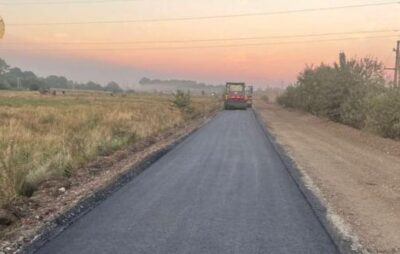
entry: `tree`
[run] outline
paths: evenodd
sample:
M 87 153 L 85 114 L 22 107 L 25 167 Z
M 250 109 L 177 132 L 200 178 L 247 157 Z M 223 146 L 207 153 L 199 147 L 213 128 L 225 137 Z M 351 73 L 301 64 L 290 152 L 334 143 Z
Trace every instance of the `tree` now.
M 139 84 L 143 85 L 146 84 L 150 83 L 152 81 L 148 78 L 144 77 L 139 81 Z
M 122 90 L 118 84 L 119 83 L 117 83 L 113 81 L 112 81 L 108 83 L 105 89 L 108 91 L 110 91 L 114 93 L 121 92 L 122 92 Z
M 38 84 L 34 83 L 32 84 L 30 84 L 29 90 L 34 91 L 39 91 L 40 90 L 40 86 Z
M 88 83 L 82 85 L 81 89 L 96 90 L 102 90 L 104 89 L 101 85 L 96 83 L 92 81 L 91 81 L 87 82 Z
M 7 75 L 9 75 L 11 77 L 18 77 L 22 78 L 24 75 L 23 71 L 19 68 L 15 67 L 11 68 L 10 68 L 7 73 Z
M 9 68 L 9 66 L 4 60 L 0 58 L 0 75 L 3 75 L 7 73 Z
M 61 88 L 72 88 L 72 87 L 69 82 L 68 79 L 62 76 L 60 76 L 50 75 L 44 79 L 44 81 L 46 85 L 46 87 Z

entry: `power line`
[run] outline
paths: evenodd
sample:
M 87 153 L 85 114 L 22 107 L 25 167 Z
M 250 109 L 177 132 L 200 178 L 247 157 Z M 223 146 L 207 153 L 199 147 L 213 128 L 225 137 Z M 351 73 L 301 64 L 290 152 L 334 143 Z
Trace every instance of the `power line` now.
M 136 47 L 134 48 L 74 48 L 60 49 L 42 48 L 32 49 L 34 48 L 29 49 L 23 48 L 25 49 L 17 48 L 0 48 L 0 49 L 21 51 L 26 50 L 38 51 L 43 50 L 47 51 L 58 50 L 56 51 L 62 50 L 95 51 L 111 51 L 134 50 L 167 50 L 190 49 L 199 49 L 222 48 L 240 47 L 259 46 L 277 45 L 292 44 L 308 43 L 321 42 L 330 42 L 337 41 L 356 40 L 365 39 L 388 38 L 393 38 L 400 37 L 400 33 L 396 35 L 370 36 L 364 37 L 352 37 L 340 38 L 324 39 L 312 40 L 290 41 L 286 41 L 255 43 L 232 44 L 220 45 L 189 46 L 167 47 L 144 47 L 140 48 Z
M 50 4 L 53 5 L 72 4 L 87 4 L 106 3 L 115 3 L 134 2 L 139 2 L 144 0 L 91 0 L 93 1 L 87 0 L 79 0 L 77 1 L 54 1 L 32 2 L 28 1 L 24 2 L 0 2 L 0 5 L 13 5 L 11 6 L 20 5 L 46 5 Z
M 164 40 L 130 41 L 103 41 L 81 42 L 72 42 L 74 41 L 67 42 L 63 42 L 43 43 L 46 45 L 78 45 L 105 44 L 109 45 L 114 44 L 126 45 L 133 44 L 150 44 L 173 43 L 208 42 L 240 41 L 249 40 L 277 39 L 301 38 L 312 37 L 328 36 L 337 35 L 365 34 L 381 33 L 398 32 L 399 33 L 400 29 L 382 29 L 378 30 L 363 30 L 343 32 L 323 33 L 300 34 L 290 35 L 282 35 L 264 36 L 242 37 L 215 38 L 198 39 L 176 40 Z M 3 43 L 3 45 L 16 45 L 21 44 L 26 45 L 26 43 Z
M 308 12 L 326 11 L 346 9 L 360 8 L 369 7 L 384 6 L 391 5 L 400 4 L 400 1 L 390 1 L 392 2 L 373 3 L 365 4 L 349 5 L 330 7 L 310 8 L 306 9 L 284 10 L 282 11 L 264 12 L 242 13 L 240 14 L 218 15 L 204 16 L 180 17 L 166 18 L 142 19 L 122 20 L 108 20 L 88 21 L 66 22 L 32 23 L 11 23 L 7 25 L 12 26 L 47 26 L 70 25 L 108 24 L 133 23 L 141 23 L 164 22 L 182 21 L 201 20 L 210 20 L 215 19 L 236 18 L 246 17 L 261 16 L 267 16 L 287 14 L 303 13 Z

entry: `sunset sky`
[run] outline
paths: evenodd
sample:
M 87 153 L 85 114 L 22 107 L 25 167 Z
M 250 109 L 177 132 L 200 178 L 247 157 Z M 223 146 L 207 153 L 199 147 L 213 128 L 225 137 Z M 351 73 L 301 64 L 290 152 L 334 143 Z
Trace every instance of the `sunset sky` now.
M 54 74 L 63 75 L 73 80 L 84 81 L 92 80 L 104 83 L 112 79 L 125 85 L 135 84 L 141 77 L 190 79 L 214 83 L 222 83 L 228 80 L 245 81 L 261 87 L 278 86 L 292 82 L 306 64 L 330 63 L 336 60 L 339 52 L 344 51 L 349 56 L 376 56 L 390 68 L 395 63 L 392 49 L 400 38 L 400 4 L 393 1 L 329 0 L 282 0 L 278 1 L 256 0 L 204 0 L 200 1 L 174 0 L 114 0 L 97 1 L 92 3 L 88 0 L 0 0 L 0 13 L 6 24 L 6 34 L 0 42 L 0 57 L 5 59 L 9 64 L 44 75 Z M 211 19 L 126 23 L 58 24 L 49 25 L 49 23 L 91 22 L 96 21 L 164 19 L 281 11 L 365 4 L 372 3 L 394 3 L 386 5 L 319 11 Z M 296 35 L 324 34 L 328 33 L 349 33 L 333 35 L 300 37 Z M 366 30 L 370 33 L 358 33 Z

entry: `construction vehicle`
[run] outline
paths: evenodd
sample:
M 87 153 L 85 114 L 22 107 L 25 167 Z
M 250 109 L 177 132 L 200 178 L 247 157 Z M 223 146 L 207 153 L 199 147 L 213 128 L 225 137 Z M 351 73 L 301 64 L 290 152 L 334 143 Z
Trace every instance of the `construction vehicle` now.
M 253 103 L 253 86 L 246 86 L 245 92 L 246 90 L 246 95 L 247 107 L 251 108 Z
M 245 92 L 246 87 L 245 83 L 241 83 L 229 82 L 226 85 L 224 99 L 224 107 L 226 110 L 231 109 L 247 109 L 246 93 Z

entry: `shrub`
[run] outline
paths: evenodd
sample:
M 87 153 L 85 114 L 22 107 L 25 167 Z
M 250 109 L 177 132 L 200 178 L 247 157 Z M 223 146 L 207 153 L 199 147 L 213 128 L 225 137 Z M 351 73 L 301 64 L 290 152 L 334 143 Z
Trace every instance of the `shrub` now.
M 400 89 L 385 87 L 384 73 L 382 64 L 375 59 L 370 58 L 354 59 L 347 62 L 343 53 L 340 57 L 340 63 L 333 66 L 329 66 L 322 64 L 317 67 L 307 67 L 299 76 L 297 82 L 293 85 L 288 87 L 282 95 L 278 97 L 277 102 L 283 106 L 297 108 L 304 110 L 316 115 L 328 117 L 330 119 L 359 129 L 366 128 L 384 137 L 397 139 L 400 138 Z
M 296 83 L 288 88 L 282 95 L 278 97 L 278 103 L 287 107 L 298 108 L 319 116 L 327 117 L 331 120 L 349 125 L 356 128 L 363 128 L 367 117 L 368 101 L 374 96 L 382 92 L 385 84 L 384 78 L 383 65 L 375 59 L 369 58 L 346 60 L 345 55 L 341 53 L 339 65 L 336 63 L 332 66 L 322 64 L 316 67 L 307 66 L 303 72 L 299 75 Z
M 369 101 L 369 110 L 367 116 L 367 127 L 371 130 L 384 137 L 391 138 L 400 138 L 400 90 L 393 88 L 387 90 L 387 91 L 376 96 Z
M 189 92 L 185 93 L 185 92 L 181 90 L 177 90 L 173 103 L 179 108 L 181 109 L 187 107 L 189 107 L 191 104 L 191 97 Z
M 284 93 L 277 97 L 277 102 L 282 105 L 287 107 L 296 108 L 301 108 L 296 97 L 298 97 L 297 87 L 296 89 L 295 85 L 292 85 L 288 87 Z
M 173 102 L 177 108 L 178 107 L 185 115 L 185 117 L 191 119 L 196 117 L 199 115 L 199 111 L 198 113 L 191 104 L 192 104 L 190 92 L 186 92 L 186 93 L 180 90 L 177 90 L 177 92 L 175 95 L 174 101 Z

